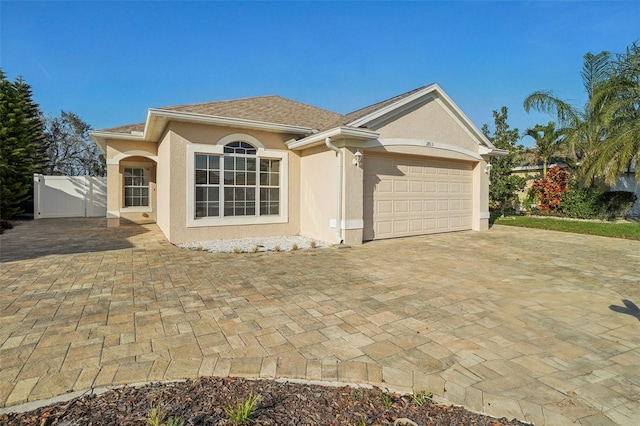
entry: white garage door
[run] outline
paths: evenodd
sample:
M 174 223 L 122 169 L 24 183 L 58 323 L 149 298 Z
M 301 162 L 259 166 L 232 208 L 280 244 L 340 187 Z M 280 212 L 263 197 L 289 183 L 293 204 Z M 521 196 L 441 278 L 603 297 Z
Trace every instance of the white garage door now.
M 364 165 L 364 240 L 379 239 L 463 230 L 471 229 L 472 211 L 472 164 L 468 162 L 455 162 L 399 157 L 368 155 Z

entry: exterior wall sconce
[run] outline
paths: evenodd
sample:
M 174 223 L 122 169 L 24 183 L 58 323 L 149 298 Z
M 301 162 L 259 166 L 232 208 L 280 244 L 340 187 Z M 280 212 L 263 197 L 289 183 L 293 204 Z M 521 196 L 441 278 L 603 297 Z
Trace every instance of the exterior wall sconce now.
M 484 171 L 486 174 L 490 174 L 491 168 L 492 168 L 492 164 L 489 162 L 485 167 Z
M 362 163 L 363 153 L 358 150 L 357 151 L 354 155 L 354 160 L 353 158 L 352 162 L 357 168 Z

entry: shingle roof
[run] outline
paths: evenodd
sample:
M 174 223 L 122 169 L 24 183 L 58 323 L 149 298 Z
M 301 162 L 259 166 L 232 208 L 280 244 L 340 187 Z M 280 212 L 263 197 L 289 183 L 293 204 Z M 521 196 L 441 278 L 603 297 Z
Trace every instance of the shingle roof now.
M 328 124 L 326 127 L 319 130 L 327 130 L 335 127 L 344 126 L 352 122 L 375 112 L 380 109 L 399 101 L 429 86 L 430 85 L 423 86 L 402 94 L 377 103 L 343 115 L 337 120 Z
M 270 123 L 315 128 L 320 128 L 339 118 L 340 114 L 320 108 L 274 95 L 231 100 L 182 105 L 158 108 L 164 110 L 187 112 L 232 118 L 237 118 Z
M 344 115 L 306 104 L 274 95 L 182 105 L 162 107 L 157 109 L 163 110 L 194 113 L 230 118 L 236 118 L 278 124 L 308 127 L 322 131 L 337 127 L 344 126 L 353 121 L 363 117 L 417 92 L 429 86 L 424 86 L 408 92 Z M 104 132 L 129 133 L 133 131 L 143 131 L 146 123 L 138 123 L 105 129 Z
M 143 121 L 142 123 L 138 123 L 120 126 L 105 129 L 101 130 L 105 132 L 120 133 L 130 133 L 134 131 L 140 131 L 140 132 L 144 131 L 145 124 Z

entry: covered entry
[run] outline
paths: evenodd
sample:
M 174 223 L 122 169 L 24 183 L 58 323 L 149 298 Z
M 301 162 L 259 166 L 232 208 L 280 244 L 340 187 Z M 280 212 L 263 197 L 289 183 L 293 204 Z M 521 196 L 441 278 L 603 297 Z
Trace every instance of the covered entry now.
M 464 230 L 472 230 L 472 162 L 442 160 L 425 157 L 389 156 L 369 155 L 364 164 L 364 221 L 363 240 L 370 240 Z

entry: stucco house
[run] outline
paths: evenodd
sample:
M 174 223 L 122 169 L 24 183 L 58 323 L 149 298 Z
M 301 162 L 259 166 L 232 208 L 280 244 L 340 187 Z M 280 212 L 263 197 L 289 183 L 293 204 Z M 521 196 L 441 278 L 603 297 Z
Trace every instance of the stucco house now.
M 451 231 L 488 229 L 488 164 L 492 156 L 501 154 L 436 83 L 432 84 L 344 115 L 277 96 L 268 96 L 148 109 L 145 122 L 89 132 L 107 158 L 107 225 L 119 226 L 121 220 L 153 219 L 171 242 L 180 243 L 217 239 L 285 235 L 301 235 L 331 243 L 360 244 L 364 241 Z

